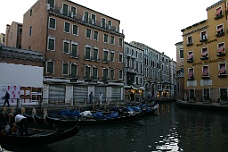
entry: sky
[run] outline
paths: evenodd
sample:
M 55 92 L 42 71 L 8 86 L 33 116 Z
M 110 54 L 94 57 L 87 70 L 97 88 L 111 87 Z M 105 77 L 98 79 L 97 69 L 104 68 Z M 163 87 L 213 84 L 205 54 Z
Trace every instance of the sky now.
M 70 0 L 79 4 L 87 7 L 94 10 L 112 17 L 116 19 L 120 20 L 120 30 L 124 29 L 125 41 L 129 43 L 132 41 L 136 41 L 144 44 L 160 52 L 163 52 L 172 59 L 176 60 L 176 49 L 175 44 L 178 42 L 183 41 L 181 29 L 182 29 L 206 19 L 207 19 L 207 15 L 206 8 L 210 6 L 219 1 L 219 0 L 151 0 L 83 0 Z M 38 0 L 1 0 L 0 17 L 0 33 L 5 33 L 6 24 L 10 24 L 14 21 L 18 22 L 23 23 L 23 14 Z

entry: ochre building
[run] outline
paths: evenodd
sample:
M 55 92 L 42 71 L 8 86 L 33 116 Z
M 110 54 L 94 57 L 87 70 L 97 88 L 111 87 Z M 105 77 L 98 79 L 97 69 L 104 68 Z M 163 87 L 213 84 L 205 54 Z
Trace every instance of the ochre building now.
M 182 30 L 183 34 L 184 62 L 184 91 L 186 97 L 188 101 L 205 102 L 222 102 L 227 100 L 227 90 L 228 86 L 227 69 L 228 57 L 227 52 L 228 42 L 227 11 L 228 1 L 222 0 L 210 6 L 206 9 L 207 13 L 207 19 L 200 22 L 194 24 Z

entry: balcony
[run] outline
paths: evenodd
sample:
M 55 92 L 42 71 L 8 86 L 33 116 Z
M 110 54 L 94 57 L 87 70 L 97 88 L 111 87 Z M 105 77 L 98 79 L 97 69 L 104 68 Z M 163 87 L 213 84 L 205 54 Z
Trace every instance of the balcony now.
M 109 64 L 110 60 L 104 59 L 102 59 L 102 63 Z
M 222 31 L 223 32 L 218 32 L 216 35 L 216 37 L 219 37 L 224 36 L 224 32 Z
M 209 39 L 205 38 L 203 39 L 201 39 L 200 42 L 205 42 Z
M 226 72 L 222 73 L 219 73 L 218 77 L 221 78 L 226 78 L 227 76 Z
M 194 44 L 191 42 L 189 43 L 187 43 L 186 46 L 192 46 Z
M 194 62 L 193 58 L 190 58 L 186 60 L 188 61 L 186 62 L 190 63 Z
M 68 19 L 79 23 L 87 25 L 92 26 L 103 29 L 103 30 L 107 30 L 115 33 L 119 33 L 119 27 L 111 26 L 107 24 L 103 24 L 100 22 L 91 18 L 85 18 L 84 15 L 78 14 L 74 15 L 73 12 L 69 11 L 65 11 L 61 8 L 56 6 L 53 8 L 51 8 L 51 7 L 47 5 L 47 9 L 49 12 L 50 13 L 59 17 Z
M 200 78 L 205 79 L 209 79 L 210 78 L 209 75 L 202 75 L 202 77 Z
M 70 82 L 77 82 L 77 81 L 79 78 L 79 76 L 74 74 L 70 74 Z
M 207 60 L 209 58 L 207 53 L 203 55 L 202 53 L 201 57 L 201 60 Z
M 223 14 L 222 13 L 217 15 L 216 16 L 214 19 L 217 20 L 223 17 Z

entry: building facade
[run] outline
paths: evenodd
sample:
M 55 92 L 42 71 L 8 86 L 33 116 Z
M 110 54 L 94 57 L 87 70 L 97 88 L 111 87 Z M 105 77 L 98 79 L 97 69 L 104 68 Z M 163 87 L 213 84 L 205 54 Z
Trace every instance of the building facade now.
M 124 34 L 119 31 L 120 21 L 107 15 L 101 13 L 68 0 L 38 0 L 24 15 L 22 36 L 22 48 L 27 49 L 37 50 L 43 53 L 45 57 L 44 74 L 44 98 L 49 100 L 70 102 L 74 101 L 79 102 L 86 102 L 88 98 L 89 93 L 93 92 L 95 102 L 97 100 L 99 92 L 103 93 L 105 101 L 118 101 L 123 99 L 123 88 L 124 84 L 123 77 L 123 63 L 124 41 Z
M 130 100 L 130 93 L 132 92 L 134 95 L 134 101 L 142 101 L 143 96 L 145 88 L 144 87 L 144 66 L 143 60 L 144 62 L 144 55 L 143 57 L 144 52 L 143 50 L 130 44 L 126 42 L 124 42 L 124 85 L 125 83 L 124 90 L 125 100 L 128 101 Z
M 184 62 L 184 83 L 185 91 L 188 100 L 192 101 L 201 102 L 219 102 L 226 101 L 227 99 L 228 78 L 227 77 L 227 59 L 228 61 L 227 53 L 228 39 L 227 28 L 227 0 L 221 0 L 216 3 L 210 6 L 206 9 L 207 13 L 207 19 L 200 22 L 194 24 L 182 30 L 183 34 Z
M 171 77 L 170 58 L 163 53 L 165 52 L 160 52 L 142 43 L 141 43 L 133 41 L 129 43 L 144 50 L 144 59 L 143 63 L 144 69 L 144 84 L 145 92 L 144 94 L 146 98 L 149 94 L 153 97 L 160 98 L 171 98 L 171 89 L 175 89 L 171 87 Z M 174 72 L 177 70 L 173 69 L 171 70 L 175 70 Z
M 176 99 L 179 100 L 184 100 L 186 95 L 185 93 L 184 95 L 184 56 L 183 41 L 181 42 L 179 42 L 175 44 L 176 48 L 176 73 L 177 89 L 176 87 L 177 94 Z
M 6 26 L 5 37 L 5 41 L 4 45 L 11 47 L 19 48 L 19 49 L 21 48 L 22 34 L 22 23 L 20 23 L 13 21 L 10 26 L 8 23 Z M 29 47 L 28 50 L 31 50 Z
M 1 45 L 5 44 L 5 35 L 6 34 L 2 33 L 0 35 L 0 43 Z

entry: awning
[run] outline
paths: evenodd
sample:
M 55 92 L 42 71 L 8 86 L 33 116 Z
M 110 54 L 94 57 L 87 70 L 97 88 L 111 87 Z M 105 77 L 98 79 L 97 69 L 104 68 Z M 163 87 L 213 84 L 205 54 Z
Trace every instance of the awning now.
M 145 87 L 139 87 L 140 90 L 145 90 Z

